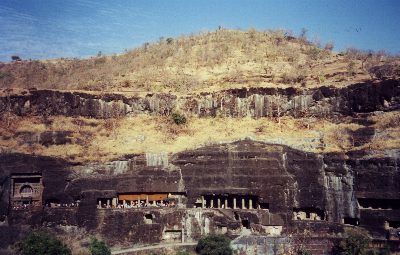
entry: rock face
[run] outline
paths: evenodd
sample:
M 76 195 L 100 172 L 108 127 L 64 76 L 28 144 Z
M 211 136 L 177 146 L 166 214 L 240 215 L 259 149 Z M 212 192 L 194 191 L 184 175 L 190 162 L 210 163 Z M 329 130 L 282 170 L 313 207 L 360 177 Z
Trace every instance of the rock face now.
M 203 93 L 199 95 L 180 97 L 167 94 L 149 94 L 144 97 L 129 97 L 113 94 L 96 95 L 74 92 L 65 92 L 44 90 L 32 91 L 26 95 L 0 97 L 0 112 L 9 111 L 19 115 L 50 115 L 87 116 L 97 118 L 107 118 L 141 114 L 168 115 L 174 111 L 180 111 L 189 116 L 197 116 L 202 117 L 224 115 L 222 116 L 241 117 L 247 116 L 256 117 L 267 117 L 290 116 L 298 117 L 311 116 L 324 117 L 338 115 L 350 115 L 354 113 L 365 113 L 380 110 L 388 111 L 400 109 L 400 82 L 396 80 L 387 80 L 380 83 L 365 83 L 355 84 L 345 88 L 339 89 L 332 87 L 323 87 L 315 89 L 306 89 L 302 90 L 293 88 L 282 89 L 264 88 L 234 89 L 212 93 Z
M 230 143 L 217 144 L 175 154 L 157 153 L 136 154 L 105 163 L 94 162 L 74 163 L 55 158 L 11 153 L 0 153 L 0 253 L 35 227 L 73 228 L 100 235 L 110 246 L 128 246 L 139 244 L 190 242 L 198 240 L 202 235 L 214 232 L 226 234 L 235 239 L 233 246 L 247 254 L 278 254 L 297 246 L 299 241 L 292 237 L 308 238 L 309 247 L 316 254 L 329 254 L 332 246 L 339 240 L 346 226 L 359 226 L 367 229 L 378 245 L 388 241 L 394 251 L 400 251 L 400 150 L 381 151 L 380 156 L 364 151 L 341 153 L 310 153 L 284 145 L 248 140 L 242 140 Z M 254 118 L 288 116 L 298 117 L 309 116 L 321 117 L 352 116 L 354 121 L 365 126 L 351 133 L 356 146 L 363 146 L 377 133 L 360 113 L 379 111 L 398 111 L 400 107 L 400 81 L 388 80 L 380 83 L 357 84 L 341 89 L 328 87 L 300 90 L 291 88 L 285 89 L 259 88 L 229 90 L 182 97 L 164 94 L 149 94 L 144 97 L 128 97 L 121 95 L 95 95 L 82 93 L 51 91 L 31 91 L 27 95 L 0 97 L 0 113 L 8 111 L 22 116 L 41 115 L 89 116 L 96 118 L 109 118 L 141 114 L 164 115 L 179 111 L 189 116 L 206 117 L 224 115 L 234 117 L 250 116 Z M 71 143 L 71 131 L 47 132 L 15 134 L 25 143 L 38 143 L 46 145 Z M 305 233 L 313 233 L 310 238 Z
M 307 153 L 284 146 L 245 140 L 232 143 L 214 145 L 159 158 L 153 155 L 132 155 L 128 158 L 104 164 L 79 165 L 52 158 L 15 154 L 4 154 L 0 156 L 0 236 L 8 236 L 0 241 L 2 249 L 17 240 L 28 226 L 75 226 L 100 235 L 111 245 L 125 245 L 144 243 L 194 241 L 203 234 L 218 232 L 236 236 L 247 233 L 255 233 L 270 237 L 298 233 L 308 229 L 321 236 L 341 233 L 345 225 L 359 225 L 369 230 L 375 239 L 386 239 L 391 230 L 396 228 L 400 222 L 400 188 L 399 153 L 393 153 L 391 157 L 376 158 L 366 157 L 360 154 L 349 155 L 341 154 L 319 154 Z M 43 183 L 43 204 L 55 203 L 61 205 L 57 207 L 40 206 L 15 209 L 10 203 L 13 175 L 40 175 Z M 122 197 L 137 196 L 144 193 L 148 201 L 153 196 L 166 196 L 177 202 L 164 207 L 149 206 L 138 208 L 116 208 L 127 203 Z M 99 201 L 102 206 L 107 203 L 109 208 L 98 208 Z M 238 248 L 244 243 L 238 240 Z

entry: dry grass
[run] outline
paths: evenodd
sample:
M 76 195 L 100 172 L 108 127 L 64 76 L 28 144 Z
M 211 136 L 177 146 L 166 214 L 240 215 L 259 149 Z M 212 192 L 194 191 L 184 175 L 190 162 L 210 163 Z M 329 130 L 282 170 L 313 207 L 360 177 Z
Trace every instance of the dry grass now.
M 35 117 L 13 117 L 13 126 L 8 127 L 0 126 L 0 147 L 4 150 L 58 157 L 74 161 L 104 161 L 117 158 L 130 153 L 160 152 L 175 153 L 208 145 L 234 141 L 246 138 L 268 142 L 285 144 L 298 149 L 313 152 L 334 152 L 361 149 L 371 149 L 382 150 L 400 147 L 400 128 L 397 124 L 400 115 L 397 111 L 374 116 L 370 119 L 376 122 L 375 126 L 377 134 L 369 143 L 355 148 L 351 132 L 364 127 L 345 119 L 340 124 L 325 120 L 310 118 L 296 119 L 289 117 L 283 117 L 278 120 L 266 118 L 255 119 L 249 118 L 189 118 L 186 125 L 176 125 L 170 118 L 144 115 L 122 119 L 100 120 L 83 118 L 57 117 L 50 117 L 46 119 Z M 18 133 L 23 132 L 39 133 L 46 131 L 72 131 L 71 142 L 63 145 L 53 145 L 45 146 L 38 143 L 26 143 Z
M 0 88 L 28 88 L 32 87 L 50 89 L 104 91 L 148 91 L 179 92 L 213 90 L 241 86 L 260 86 L 264 87 L 273 86 L 301 86 L 314 87 L 326 84 L 338 86 L 344 86 L 356 81 L 362 81 L 370 78 L 363 65 L 363 55 L 352 52 L 347 55 L 338 55 L 318 45 L 291 36 L 284 31 L 256 31 L 252 29 L 247 31 L 229 30 L 222 29 L 212 32 L 207 32 L 173 39 L 171 38 L 137 48 L 120 55 L 96 57 L 82 60 L 74 59 L 61 59 L 42 61 L 27 61 L 4 64 L 0 63 Z M 383 58 L 373 60 L 380 63 Z M 352 63 L 352 70 L 349 70 L 349 63 Z

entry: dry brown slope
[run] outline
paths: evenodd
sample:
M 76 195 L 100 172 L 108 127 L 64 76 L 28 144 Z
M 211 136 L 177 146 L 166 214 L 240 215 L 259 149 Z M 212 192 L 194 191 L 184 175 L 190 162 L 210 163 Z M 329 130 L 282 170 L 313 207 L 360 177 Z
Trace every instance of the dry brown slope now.
M 281 30 L 264 32 L 252 30 L 246 31 L 220 29 L 220 30 L 175 38 L 167 38 L 151 44 L 147 43 L 140 47 L 120 55 L 95 57 L 81 60 L 75 59 L 61 59 L 38 61 L 26 61 L 7 63 L 0 63 L 0 88 L 35 88 L 67 90 L 118 91 L 151 91 L 178 92 L 216 90 L 237 87 L 277 86 L 281 87 L 296 86 L 314 87 L 326 84 L 338 86 L 345 86 L 352 83 L 362 81 L 370 78 L 366 71 L 365 56 L 352 52 L 348 54 L 337 54 L 332 52 L 329 45 L 321 47 L 316 43 L 311 43 L 305 38 L 296 38 Z M 367 59 L 373 64 L 381 64 L 387 57 L 381 54 Z

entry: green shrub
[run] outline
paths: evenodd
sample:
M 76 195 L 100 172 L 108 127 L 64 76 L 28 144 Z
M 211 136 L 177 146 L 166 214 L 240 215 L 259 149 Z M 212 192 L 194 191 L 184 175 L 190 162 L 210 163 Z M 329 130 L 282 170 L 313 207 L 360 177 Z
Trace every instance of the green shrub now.
M 102 241 L 100 241 L 96 238 L 92 238 L 89 247 L 89 249 L 92 255 L 111 255 L 111 252 L 109 247 Z
M 187 251 L 179 251 L 174 255 L 189 255 L 191 254 Z
M 369 242 L 370 242 L 370 238 L 367 231 L 362 229 L 346 229 L 345 233 L 346 237 L 345 239 L 340 242 L 339 247 L 339 249 L 343 252 L 340 254 L 351 255 L 362 255 L 367 254 L 367 250 Z
M 230 247 L 230 239 L 224 236 L 224 235 L 211 234 L 206 236 L 205 236 L 200 239 L 196 247 L 196 252 L 201 255 L 232 255 L 233 253 L 232 249 Z
M 59 240 L 54 237 L 48 233 L 43 231 L 34 231 L 18 243 L 17 244 L 17 248 L 18 254 L 23 255 L 55 255 L 53 254 L 62 255 L 71 255 L 71 250 L 64 244 Z
M 183 114 L 176 112 L 175 112 L 171 114 L 171 117 L 175 124 L 179 125 L 184 124 L 188 121 L 187 120 L 186 118 Z

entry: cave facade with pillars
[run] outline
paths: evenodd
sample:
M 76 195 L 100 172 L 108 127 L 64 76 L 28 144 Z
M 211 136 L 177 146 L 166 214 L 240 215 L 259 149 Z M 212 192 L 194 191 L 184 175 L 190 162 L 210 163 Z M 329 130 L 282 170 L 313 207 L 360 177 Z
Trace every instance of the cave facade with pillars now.
M 305 229 L 321 237 L 341 236 L 345 227 L 357 226 L 367 229 L 376 241 L 399 244 L 400 214 L 398 203 L 400 196 L 400 174 L 398 169 L 399 159 L 395 157 L 372 158 L 357 154 L 332 153 L 318 154 L 296 150 L 287 146 L 247 140 L 208 146 L 171 155 L 159 164 L 150 163 L 144 154 L 131 155 L 115 162 L 88 166 L 74 164 L 58 159 L 18 154 L 2 154 L 0 164 L 3 183 L 1 197 L 2 233 L 17 233 L 2 241 L 2 245 L 14 241 L 13 236 L 18 236 L 22 225 L 34 227 L 59 225 L 76 227 L 100 236 L 110 245 L 121 245 L 197 241 L 202 235 L 213 232 L 226 234 L 234 238 L 246 233 L 277 238 L 302 233 Z M 12 210 L 16 204 L 26 203 L 27 198 L 37 209 Z M 86 169 L 88 174 L 82 174 L 82 169 Z M 55 203 L 59 206 L 47 206 Z

